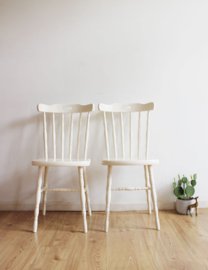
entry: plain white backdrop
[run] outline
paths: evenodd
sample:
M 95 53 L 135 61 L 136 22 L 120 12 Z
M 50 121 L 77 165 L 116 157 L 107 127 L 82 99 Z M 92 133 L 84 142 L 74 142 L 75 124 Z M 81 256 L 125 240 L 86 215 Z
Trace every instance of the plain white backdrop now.
M 155 180 L 159 209 L 169 209 L 174 207 L 175 198 L 172 192 L 173 179 L 178 173 L 188 175 L 198 173 L 196 192 L 201 207 L 208 206 L 207 192 L 208 186 L 207 176 L 208 146 L 208 82 L 207 78 L 208 68 L 208 37 L 207 33 L 208 19 L 208 2 L 201 0 L 178 0 L 174 1 L 156 0 L 107 0 L 103 1 L 85 0 L 6 1 L 0 0 L 0 109 L 1 113 L 0 124 L 0 210 L 17 209 L 34 209 L 35 193 L 38 169 L 30 164 L 32 159 L 43 157 L 42 126 L 42 116 L 36 109 L 38 103 L 52 104 L 57 103 L 65 103 L 96 104 L 96 111 L 92 113 L 88 156 L 93 161 L 88 171 L 89 190 L 93 210 L 103 210 L 105 206 L 105 196 L 107 168 L 101 165 L 101 161 L 105 154 L 102 116 L 97 109 L 97 103 L 108 103 L 155 102 L 155 111 L 151 112 L 150 139 L 150 158 L 158 158 L 161 164 L 154 166 Z M 119 210 L 146 209 L 146 192 L 113 192 L 111 209 Z M 113 169 L 113 186 L 120 186 L 134 186 L 141 186 L 144 177 L 142 168 L 130 168 Z M 48 209 L 73 210 L 80 209 L 79 193 L 48 193 Z M 52 169 L 49 173 L 49 186 L 78 187 L 78 174 L 76 169 Z

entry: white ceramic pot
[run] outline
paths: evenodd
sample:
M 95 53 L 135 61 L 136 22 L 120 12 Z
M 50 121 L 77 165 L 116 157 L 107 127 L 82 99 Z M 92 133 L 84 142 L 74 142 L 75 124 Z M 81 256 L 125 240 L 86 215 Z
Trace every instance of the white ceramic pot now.
M 188 213 L 188 206 L 195 203 L 196 202 L 195 199 L 187 200 L 182 200 L 178 198 L 176 200 L 176 211 L 180 214 L 187 215 L 191 213 Z M 193 213 L 194 209 L 192 207 L 191 212 L 192 213 Z

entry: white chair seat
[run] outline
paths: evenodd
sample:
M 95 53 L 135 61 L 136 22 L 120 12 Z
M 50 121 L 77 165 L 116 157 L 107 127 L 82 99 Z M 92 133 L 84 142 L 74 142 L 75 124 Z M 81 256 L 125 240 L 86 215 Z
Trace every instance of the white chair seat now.
M 125 166 L 131 165 L 129 166 L 140 165 L 152 165 L 160 163 L 158 162 L 160 161 L 156 159 L 156 160 L 137 159 L 129 158 L 120 158 L 114 159 L 116 158 L 113 158 L 109 159 L 103 159 L 102 161 L 102 165 L 107 165 L 120 166 L 127 165 Z
M 44 166 L 63 167 L 71 167 L 75 166 L 78 167 L 82 167 L 89 166 L 91 162 L 91 160 L 89 159 L 86 160 L 82 159 L 77 160 L 75 159 L 70 159 L 72 160 L 67 159 L 61 160 L 63 159 L 55 159 L 57 160 L 52 159 L 48 159 L 47 161 L 44 159 L 39 159 L 37 160 L 33 160 L 32 163 L 33 166 Z

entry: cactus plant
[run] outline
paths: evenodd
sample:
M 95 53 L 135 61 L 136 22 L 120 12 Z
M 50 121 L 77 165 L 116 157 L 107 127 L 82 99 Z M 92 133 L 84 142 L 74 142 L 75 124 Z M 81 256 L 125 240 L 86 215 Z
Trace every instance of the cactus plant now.
M 173 187 L 175 196 L 181 199 L 185 200 L 189 199 L 194 195 L 195 191 L 194 185 L 195 187 L 196 185 L 197 174 L 195 174 L 194 173 L 193 178 L 191 174 L 191 179 L 189 182 L 186 176 L 185 178 L 184 174 L 181 180 L 180 177 L 180 175 L 178 175 L 178 185 L 176 185 L 176 182 L 174 177 Z

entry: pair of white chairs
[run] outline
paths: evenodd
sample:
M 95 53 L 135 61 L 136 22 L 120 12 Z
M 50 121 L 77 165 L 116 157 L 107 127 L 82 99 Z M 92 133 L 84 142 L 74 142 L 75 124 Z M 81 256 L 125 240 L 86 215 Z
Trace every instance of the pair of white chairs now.
M 89 134 L 90 114 L 94 109 L 94 105 L 90 104 L 85 106 L 72 104 L 74 105 L 62 104 L 48 105 L 38 104 L 38 111 L 43 113 L 43 124 L 44 146 L 45 159 L 32 160 L 32 165 L 39 167 L 34 218 L 34 223 L 33 232 L 37 232 L 38 223 L 39 207 L 42 191 L 43 193 L 43 205 L 42 214 L 46 215 L 46 200 L 48 191 L 70 192 L 80 192 L 84 228 L 84 232 L 87 233 L 86 209 L 85 204 L 87 203 L 88 214 L 91 215 L 90 203 L 86 169 L 90 164 L 90 159 L 87 159 L 88 140 Z M 112 104 L 114 105 L 99 104 L 98 109 L 103 112 L 105 138 L 107 158 L 102 160 L 102 165 L 108 166 L 106 197 L 106 218 L 105 231 L 108 232 L 109 222 L 109 218 L 111 195 L 111 190 L 123 191 L 124 190 L 130 191 L 137 190 L 146 190 L 148 209 L 148 213 L 151 214 L 151 195 L 155 211 L 156 227 L 160 231 L 160 225 L 158 215 L 157 200 L 154 181 L 152 165 L 160 163 L 158 160 L 152 160 L 148 159 L 149 138 L 149 112 L 154 109 L 154 103 L 142 104 L 136 104 Z M 111 188 L 112 182 L 112 166 L 122 166 L 124 165 L 135 166 L 144 166 L 145 183 L 145 187 L 125 187 Z M 72 189 L 60 188 L 56 189 L 48 188 L 48 174 L 50 166 L 57 167 L 78 167 L 80 189 Z M 146 131 L 145 158 L 143 159 L 140 158 L 141 146 L 141 116 L 142 112 L 147 112 Z M 132 114 L 137 112 L 138 116 L 137 121 L 138 125 L 137 138 L 137 157 L 133 157 L 132 122 Z M 79 114 L 77 138 L 76 143 L 76 157 L 72 158 L 73 135 L 75 114 Z M 83 117 L 86 112 L 87 114 L 84 144 L 83 158 L 80 158 L 80 145 Z M 119 117 L 121 140 L 121 149 L 122 157 L 119 158 L 115 125 L 116 117 Z M 57 158 L 57 142 L 56 138 L 58 121 L 61 117 L 61 158 Z M 53 158 L 49 158 L 48 129 L 48 121 L 52 117 L 52 132 Z M 70 123 L 70 127 L 68 136 L 69 140 L 68 155 L 67 160 L 65 157 L 65 130 L 66 122 Z M 112 129 L 113 148 L 114 156 L 113 159 L 110 154 L 109 137 L 108 127 Z M 125 152 L 125 142 L 124 135 L 126 130 L 129 134 L 129 158 Z M 125 124 L 124 114 L 129 114 L 128 128 Z M 66 121 L 64 118 L 66 114 L 71 114 L 71 121 Z M 45 166 L 44 181 L 42 188 L 42 174 Z M 110 114 L 111 123 L 109 127 L 107 114 Z M 57 116 L 58 113 L 62 116 Z M 49 114 L 53 115 L 50 117 Z

